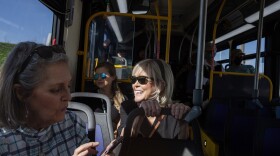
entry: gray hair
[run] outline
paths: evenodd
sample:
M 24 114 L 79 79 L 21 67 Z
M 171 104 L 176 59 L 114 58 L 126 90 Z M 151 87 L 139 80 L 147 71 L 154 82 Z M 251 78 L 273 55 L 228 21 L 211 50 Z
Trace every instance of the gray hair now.
M 145 59 L 136 64 L 134 68 L 133 67 L 132 75 L 134 75 L 139 72 L 144 71 L 146 72 L 148 77 L 152 77 L 154 80 L 154 84 L 156 88 L 156 90 L 149 99 L 156 99 L 162 107 L 166 106 L 167 104 L 172 103 L 172 97 L 174 86 L 174 78 L 170 65 L 168 65 L 165 61 L 158 59 Z
M 9 54 L 4 64 L 0 77 L 0 127 L 18 128 L 21 125 L 25 124 L 25 117 L 26 109 L 25 105 L 22 100 L 18 99 L 14 89 L 14 85 L 17 84 L 21 85 L 24 92 L 24 99 L 31 95 L 32 92 L 42 81 L 45 75 L 46 67 L 50 64 L 54 64 L 59 62 L 63 62 L 68 63 L 68 59 L 63 49 L 59 48 L 55 50 L 58 51 L 63 50 L 64 53 L 57 53 L 52 51 L 52 57 L 48 58 L 44 58 L 40 57 L 37 53 L 32 54 L 36 48 L 43 46 L 43 45 L 32 42 L 22 42 L 17 44 Z M 28 63 L 24 68 L 24 62 Z M 27 60 L 29 56 L 32 59 Z

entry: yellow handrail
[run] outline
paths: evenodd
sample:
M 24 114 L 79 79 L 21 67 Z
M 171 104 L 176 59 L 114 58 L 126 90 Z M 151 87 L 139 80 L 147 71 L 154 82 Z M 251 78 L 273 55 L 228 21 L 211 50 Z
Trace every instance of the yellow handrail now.
M 159 20 L 157 21 L 163 20 L 167 20 L 168 23 L 167 28 L 166 48 L 166 55 L 165 59 L 168 64 L 169 62 L 169 55 L 170 43 L 171 29 L 172 11 L 172 0 L 167 0 L 168 2 L 168 16 L 150 15 L 128 14 L 130 13 L 109 12 L 99 12 L 94 14 L 90 16 L 86 23 L 85 33 L 84 48 L 84 53 L 83 60 L 84 60 L 83 64 L 82 77 L 82 81 L 81 90 L 84 91 L 85 86 L 85 82 L 86 76 L 85 78 L 86 72 L 87 61 L 88 45 L 88 39 L 90 24 L 92 20 L 98 16 L 112 16 L 110 15 L 120 16 L 131 17 L 132 19 L 139 18 L 148 19 Z M 159 32 L 158 35 L 160 34 Z

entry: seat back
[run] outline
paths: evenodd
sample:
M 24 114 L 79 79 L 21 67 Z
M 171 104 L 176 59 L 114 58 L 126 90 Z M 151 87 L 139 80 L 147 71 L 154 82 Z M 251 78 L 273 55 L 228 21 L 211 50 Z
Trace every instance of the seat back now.
M 252 156 L 253 150 L 253 144 L 254 132 L 256 131 L 257 123 L 260 117 L 260 116 L 257 110 L 245 109 L 231 109 L 226 123 L 225 136 L 225 152 L 227 156 L 244 155 L 248 156 Z
M 85 104 L 82 103 L 69 101 L 68 103 L 68 107 L 67 109 L 73 112 L 79 116 L 86 124 L 87 128 L 88 136 L 91 141 L 94 141 L 95 139 L 95 124 L 96 126 L 94 112 L 92 111 L 90 107 Z
M 254 145 L 254 156 L 279 156 L 280 154 L 279 143 L 278 143 L 280 139 L 280 119 L 270 118 L 263 118 L 258 122 L 257 131 L 255 134 Z
M 112 122 L 111 115 L 111 103 L 109 99 L 106 95 L 98 93 L 80 92 L 75 92 L 70 94 L 72 98 L 77 97 L 83 98 L 81 97 L 92 98 L 99 98 L 105 101 L 106 103 L 106 108 L 107 108 L 106 112 L 100 113 L 102 112 L 94 112 L 96 124 L 95 127 L 96 127 L 95 140 L 99 142 L 99 146 L 97 146 L 97 150 L 99 151 L 103 151 L 109 144 L 114 138 Z M 93 105 L 94 105 L 94 103 L 90 103 Z
M 227 72 L 218 72 L 214 71 L 212 77 L 211 79 L 210 77 L 210 98 L 232 98 L 230 99 L 239 98 L 251 98 L 254 90 L 254 74 L 235 73 Z M 262 101 L 271 101 L 272 99 L 272 88 L 273 88 L 271 80 L 266 76 L 262 74 L 260 74 L 259 83 L 259 99 Z

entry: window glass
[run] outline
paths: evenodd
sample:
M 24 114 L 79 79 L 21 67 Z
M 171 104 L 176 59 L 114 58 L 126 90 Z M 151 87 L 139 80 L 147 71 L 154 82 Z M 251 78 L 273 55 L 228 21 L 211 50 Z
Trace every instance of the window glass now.
M 253 40 L 255 41 L 248 42 L 244 44 L 244 48 L 243 50 L 242 45 L 238 45 L 237 48 L 238 49 L 242 49 L 243 51 L 246 55 L 251 54 L 252 54 L 256 53 L 257 49 L 257 40 Z M 262 38 L 261 41 L 261 48 L 260 52 L 264 52 L 264 48 L 265 38 Z
M 0 52 L 1 50 L 0 59 L 0 67 L 5 59 L 8 53 L 14 46 L 16 44 L 23 41 L 32 41 L 43 44 L 50 43 L 49 39 L 52 31 L 52 25 L 53 15 L 52 11 L 48 9 L 48 8 L 38 1 L 32 0 L 25 1 L 19 0 L 2 0 L 0 3 Z
M 255 58 L 253 59 L 248 59 L 243 61 L 243 64 L 247 65 L 251 65 L 255 67 L 256 59 Z M 264 73 L 264 59 L 262 56 L 260 59 L 259 69 L 259 73 Z
M 224 59 L 229 59 L 229 49 L 225 49 L 225 50 L 217 52 L 216 53 L 215 57 L 214 58 L 215 61 L 226 60 Z

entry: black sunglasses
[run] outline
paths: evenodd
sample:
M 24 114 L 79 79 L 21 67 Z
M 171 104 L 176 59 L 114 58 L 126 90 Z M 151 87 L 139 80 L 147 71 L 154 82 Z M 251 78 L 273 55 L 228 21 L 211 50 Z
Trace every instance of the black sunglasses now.
M 28 56 L 24 61 L 22 64 L 21 68 L 19 68 L 18 72 L 17 70 L 17 75 L 18 75 L 22 72 L 24 71 L 34 54 L 36 53 L 42 58 L 47 59 L 52 58 L 53 54 L 53 52 L 58 53 L 62 53 L 66 54 L 65 50 L 60 46 L 56 45 L 53 46 L 41 46 L 34 49 Z
M 94 80 L 98 80 L 99 77 L 101 77 L 101 79 L 106 79 L 107 76 L 106 73 L 99 73 L 101 74 L 96 73 L 93 77 Z
M 136 76 L 131 76 L 130 79 L 131 79 L 131 83 L 134 84 L 135 84 L 137 80 L 139 84 L 140 82 L 141 85 L 145 85 L 146 84 L 150 81 L 153 81 L 153 78 L 148 77 L 144 76 L 134 77 Z

